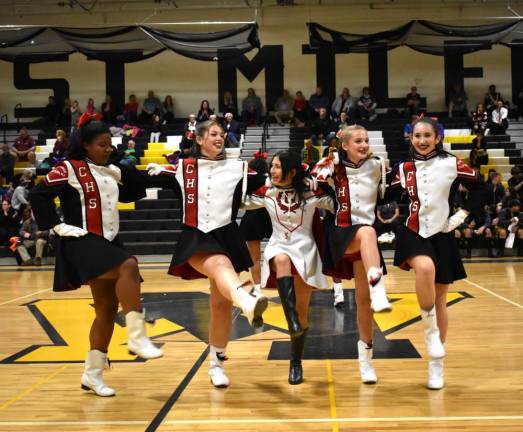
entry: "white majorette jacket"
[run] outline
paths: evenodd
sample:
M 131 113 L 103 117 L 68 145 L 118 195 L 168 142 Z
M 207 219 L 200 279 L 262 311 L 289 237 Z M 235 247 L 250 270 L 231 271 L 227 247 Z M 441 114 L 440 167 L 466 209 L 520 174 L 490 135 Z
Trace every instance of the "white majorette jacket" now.
M 247 178 L 248 174 L 257 175 L 255 171 L 249 171 L 247 163 L 240 160 L 227 159 L 211 160 L 201 157 L 180 160 L 179 164 L 164 167 L 160 174 L 173 177 L 176 181 L 183 209 L 183 224 L 206 233 L 230 224 L 236 217 L 237 210 L 247 189 Z
M 322 272 L 322 261 L 313 234 L 313 219 L 316 208 L 323 208 L 333 212 L 334 206 L 332 198 L 322 192 L 304 192 L 303 200 L 299 201 L 294 188 L 281 188 L 273 186 L 263 186 L 247 198 L 243 206 L 247 209 L 266 208 L 271 219 L 273 231 L 268 243 L 264 250 L 261 277 L 261 286 L 265 287 L 270 274 L 269 262 L 275 256 L 281 253 L 288 255 L 304 282 L 316 288 L 327 288 L 328 284 L 326 279 Z
M 31 204 L 38 218 L 37 222 L 41 229 L 48 229 L 60 223 L 54 203 L 54 198 L 59 196 L 65 223 L 82 228 L 93 234 L 101 236 L 112 242 L 119 232 L 119 221 L 118 202 L 132 202 L 145 196 L 145 181 L 133 170 L 122 168 L 112 164 L 105 166 L 98 165 L 87 158 L 86 160 L 68 160 L 58 163 L 33 190 L 31 194 Z
M 348 227 L 354 225 L 373 225 L 375 220 L 375 212 L 380 182 L 384 181 L 384 173 L 381 159 L 373 157 L 362 160 L 358 165 L 346 160 L 340 160 L 336 153 L 334 159 L 327 157 L 320 160 L 313 169 L 312 173 L 319 182 L 327 182 L 330 176 L 333 180 L 337 206 L 335 214 L 335 225 L 339 227 Z
M 425 156 L 415 155 L 412 161 L 407 161 L 400 164 L 395 177 L 391 185 L 392 189 L 400 187 L 406 190 L 410 200 L 409 215 L 405 222 L 406 227 L 424 238 L 430 237 L 442 231 L 449 216 L 451 208 L 449 202 L 453 199 L 458 183 L 463 183 L 469 191 L 469 201 L 473 201 L 470 196 L 479 188 L 475 187 L 483 184 L 477 171 L 467 165 L 460 159 L 450 154 L 445 157 L 438 155 L 436 150 Z

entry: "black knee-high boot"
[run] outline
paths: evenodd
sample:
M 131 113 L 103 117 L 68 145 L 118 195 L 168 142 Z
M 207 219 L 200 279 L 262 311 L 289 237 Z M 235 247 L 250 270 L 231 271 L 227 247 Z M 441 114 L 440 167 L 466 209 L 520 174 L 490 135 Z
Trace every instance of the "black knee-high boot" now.
M 486 245 L 487 247 L 488 257 L 495 257 L 497 256 L 493 254 L 493 239 L 488 237 L 486 238 L 485 239 Z
M 303 382 L 303 373 L 302 362 L 301 362 L 303 355 L 306 336 L 308 329 L 304 329 L 302 334 L 298 337 L 291 340 L 291 356 L 289 374 L 288 380 L 289 384 L 294 385 L 299 384 Z
M 291 339 L 295 339 L 303 334 L 303 330 L 299 322 L 298 315 L 296 311 L 296 297 L 294 285 L 294 278 L 291 276 L 285 276 L 277 279 L 279 297 L 280 297 L 282 305 L 288 325 Z
M 498 248 L 498 257 L 503 257 L 504 255 L 505 243 L 506 239 L 502 239 L 500 238 L 496 240 L 496 241 Z
M 466 258 L 471 258 L 472 242 L 473 244 L 474 239 L 472 238 L 466 238 Z
M 518 238 L 517 237 L 515 241 L 517 245 L 517 256 L 519 257 L 523 257 L 523 239 Z

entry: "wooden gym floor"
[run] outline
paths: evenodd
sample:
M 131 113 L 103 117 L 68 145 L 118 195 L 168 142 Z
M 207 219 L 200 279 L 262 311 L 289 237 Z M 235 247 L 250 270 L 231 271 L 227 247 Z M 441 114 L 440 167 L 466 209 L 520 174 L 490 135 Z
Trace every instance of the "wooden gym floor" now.
M 272 300 L 262 333 L 253 334 L 243 316 L 235 314 L 232 340 L 229 345 L 226 369 L 231 381 L 231 388 L 219 390 L 210 385 L 207 370 L 208 291 L 206 281 L 182 281 L 166 275 L 166 264 L 142 264 L 144 301 L 149 317 L 157 320 L 148 330 L 156 343 L 163 344 L 165 355 L 162 359 L 144 362 L 137 361 L 127 353 L 125 345 L 126 333 L 119 318 L 109 353 L 113 368 L 105 373 L 105 381 L 118 392 L 115 398 L 101 398 L 80 390 L 79 381 L 87 348 L 87 334 L 93 314 L 87 287 L 71 293 L 54 294 L 51 290 L 52 268 L 20 270 L 16 267 L 0 267 L 0 431 L 289 431 L 523 431 L 523 259 L 473 260 L 466 264 L 469 278 L 453 285 L 449 298 L 450 327 L 445 365 L 446 387 L 439 392 L 426 389 L 427 362 L 414 292 L 413 274 L 397 270 L 390 264 L 386 283 L 394 305 L 393 313 L 376 316 L 375 361 L 379 382 L 372 386 L 360 384 L 356 355 L 357 334 L 352 284 L 344 281 L 346 302 L 342 311 L 332 309 L 332 294 L 328 291 L 314 292 L 311 314 L 311 329 L 304 360 L 305 383 L 298 386 L 288 386 L 288 338 L 276 291 L 267 291 Z

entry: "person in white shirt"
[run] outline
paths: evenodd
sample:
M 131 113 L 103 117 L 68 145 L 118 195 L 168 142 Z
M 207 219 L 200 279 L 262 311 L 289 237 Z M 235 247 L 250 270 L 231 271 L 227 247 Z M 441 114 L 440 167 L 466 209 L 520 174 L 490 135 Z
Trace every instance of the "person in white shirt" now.
M 504 105 L 502 100 L 498 100 L 496 103 L 496 108 L 492 112 L 491 119 L 491 123 L 489 124 L 490 134 L 495 135 L 503 135 L 508 127 L 508 109 Z
M 270 169 L 270 184 L 262 187 L 249 196 L 245 204 L 246 208 L 266 208 L 271 219 L 272 227 L 272 234 L 264 250 L 261 277 L 261 287 L 277 285 L 278 291 L 287 322 L 291 339 L 291 357 L 288 382 L 292 385 L 299 384 L 303 381 L 303 372 L 301 363 L 308 326 L 308 311 L 312 288 L 327 289 L 328 283 L 322 272 L 321 258 L 313 234 L 313 223 L 317 208 L 323 208 L 333 212 L 334 208 L 333 198 L 322 192 L 307 190 L 305 183 L 308 174 L 303 165 L 298 154 L 290 151 L 280 151 L 273 157 Z
M 391 189 L 406 190 L 410 201 L 409 214 L 404 225 L 400 226 L 397 231 L 394 265 L 404 270 L 414 269 L 416 276 L 416 292 L 424 328 L 426 346 L 429 357 L 429 367 L 428 388 L 439 389 L 444 386 L 443 371 L 443 363 L 448 325 L 447 308 L 447 295 L 449 284 L 466 276 L 457 245 L 453 233 L 456 228 L 461 225 L 470 212 L 477 214 L 483 211 L 485 191 L 484 185 L 479 173 L 465 164 L 458 158 L 444 151 L 441 142 L 440 130 L 436 121 L 425 117 L 414 122 L 411 138 L 411 149 L 412 159 L 400 164 L 396 175 L 391 185 Z M 468 198 L 462 209 L 449 218 L 450 209 L 449 200 L 453 197 L 460 182 L 469 190 Z

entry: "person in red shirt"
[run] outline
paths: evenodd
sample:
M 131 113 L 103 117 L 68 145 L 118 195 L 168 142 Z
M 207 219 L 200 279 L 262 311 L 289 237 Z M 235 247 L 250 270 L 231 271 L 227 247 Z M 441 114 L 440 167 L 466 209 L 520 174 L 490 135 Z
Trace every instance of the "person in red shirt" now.
M 128 124 L 137 124 L 138 120 L 138 116 L 137 112 L 138 112 L 139 103 L 138 103 L 135 95 L 131 94 L 128 101 L 124 106 L 124 115 L 125 119 Z
M 33 166 L 35 163 L 35 150 L 34 152 L 35 143 L 32 137 L 28 135 L 28 130 L 25 126 L 20 129 L 19 134 L 12 147 L 11 152 L 15 157 L 17 161 L 29 161 Z

